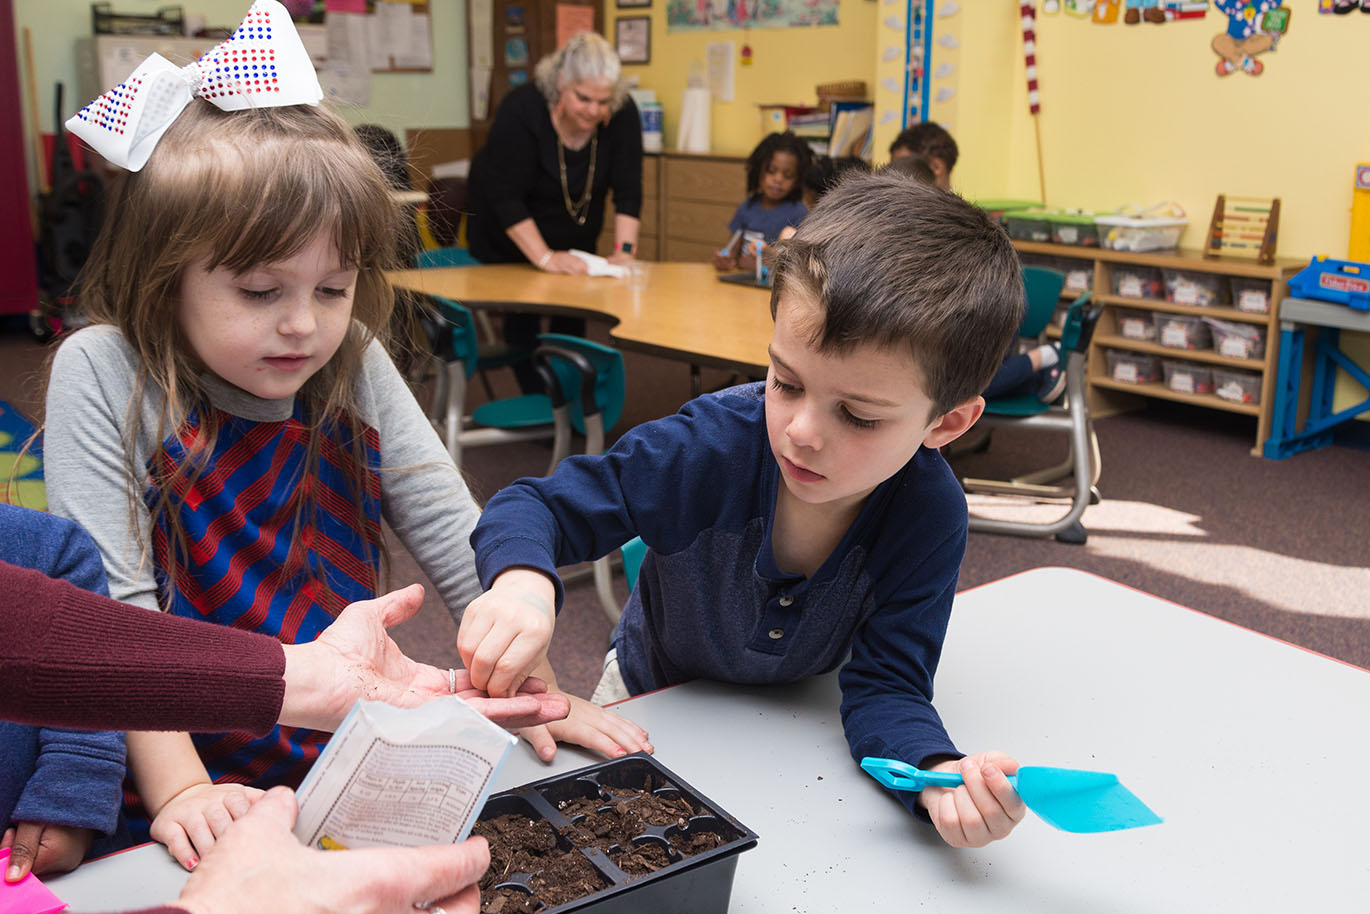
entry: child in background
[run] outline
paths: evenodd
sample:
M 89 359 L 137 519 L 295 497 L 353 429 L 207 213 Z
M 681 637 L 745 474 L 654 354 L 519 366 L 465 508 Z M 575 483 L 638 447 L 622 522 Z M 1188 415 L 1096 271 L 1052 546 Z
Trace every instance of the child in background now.
M 770 301 L 775 324 L 767 380 L 696 398 L 677 414 L 631 429 L 603 456 L 570 457 L 545 479 L 521 479 L 489 500 L 472 538 L 482 582 L 490 589 L 468 607 L 457 639 L 477 686 L 496 664 L 540 675 L 537 650 L 505 649 L 516 633 L 541 626 L 535 604 L 562 600 L 556 568 L 606 554 L 636 534 L 649 546 L 594 700 L 609 702 L 697 678 L 743 683 L 786 683 L 841 668 L 842 718 L 853 759 L 876 755 L 964 775 L 964 787 L 898 795 L 951 845 L 980 845 L 1008 834 L 1026 810 L 1006 778 L 1018 763 L 997 751 L 962 757 L 932 706 L 932 685 L 966 543 L 968 514 L 962 489 L 938 451 L 973 425 L 985 405 L 980 395 L 1022 319 L 1024 291 L 1017 254 L 1002 227 L 957 196 L 888 172 L 847 177 L 825 196 L 792 239 L 781 244 Z M 530 737 L 545 748 L 568 731 L 560 723 Z M 641 748 L 628 742 L 610 752 Z
M 395 299 L 383 270 L 392 266 L 397 214 L 381 172 L 345 121 L 316 104 L 323 94 L 283 7 L 259 0 L 248 16 L 272 15 L 272 54 L 282 69 L 280 94 L 226 110 L 196 97 L 171 122 L 140 170 L 125 175 L 109 197 L 105 224 L 85 270 L 79 300 L 92 325 L 68 337 L 54 357 L 48 389 L 45 464 L 51 509 L 82 524 L 99 545 L 115 600 L 264 633 L 288 643 L 312 641 L 348 603 L 376 596 L 386 562 L 382 519 L 417 560 L 455 616 L 479 590 L 467 541 L 479 512 L 456 467 L 381 343 Z M 329 734 L 280 726 L 267 736 L 133 732 L 128 735 L 129 772 L 147 819 L 142 828 L 189 868 L 266 787 L 300 783 Z M 84 123 L 81 134 L 111 160 L 121 155 L 120 140 Z
M 4 828 L 0 846 L 12 850 L 4 875 L 5 882 L 17 882 L 31 870 L 41 875 L 72 870 L 87 856 L 97 838 L 116 834 L 125 768 L 125 748 L 123 732 L 66 730 L 0 721 L 0 828 Z M 107 594 L 106 579 L 99 553 L 90 537 L 75 524 L 45 513 L 0 503 L 0 561 L 32 569 L 101 595 Z
M 844 156 L 835 158 L 825 155 L 818 155 L 813 157 L 811 164 L 804 174 L 803 202 L 808 209 L 812 210 L 822 196 L 848 172 L 853 170 L 864 173 L 872 170 L 869 162 L 858 156 Z M 782 238 L 794 235 L 792 230 L 788 235 L 782 234 Z
M 761 141 L 749 156 L 746 164 L 748 197 L 738 208 L 728 227 L 733 236 L 728 244 L 713 256 L 714 267 L 723 272 L 754 268 L 754 259 L 759 241 L 762 245 L 774 244 L 784 228 L 797 226 L 808 213 L 802 201 L 803 189 L 802 179 L 808 170 L 811 155 L 807 144 L 791 132 L 781 133 L 771 133 Z
M 925 184 L 936 186 L 937 182 L 936 173 L 926 159 L 916 155 L 902 155 L 891 159 L 883 168 L 888 171 L 906 174 Z
M 892 160 L 907 156 L 916 156 L 925 160 L 934 173 L 936 186 L 945 190 L 951 187 L 951 173 L 958 159 L 958 146 L 946 129 L 933 122 L 921 122 L 901 132 L 890 145 L 889 151 Z

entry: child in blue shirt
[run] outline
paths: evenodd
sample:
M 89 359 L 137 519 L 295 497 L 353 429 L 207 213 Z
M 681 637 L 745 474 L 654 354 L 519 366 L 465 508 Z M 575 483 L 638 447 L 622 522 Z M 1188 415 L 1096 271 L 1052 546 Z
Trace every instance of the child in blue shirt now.
M 122 800 L 122 782 L 125 771 L 125 748 L 123 732 L 91 732 L 0 722 L 0 822 L 5 830 L 0 845 L 12 848 L 4 879 L 10 883 L 22 878 L 31 867 L 38 875 L 72 870 L 86 856 L 96 838 L 115 834 Z M 86 590 L 107 596 L 106 577 L 100 553 L 89 535 L 75 523 L 44 513 L 0 503 L 0 560 L 60 578 Z M 20 599 L 23 595 L 11 594 L 7 598 Z
M 980 395 L 1022 319 L 1024 292 L 1017 255 L 1004 231 L 963 199 L 895 172 L 847 177 L 825 195 L 792 239 L 780 245 L 770 305 L 775 321 L 767 380 L 695 399 L 677 414 L 636 427 L 603 456 L 572 457 L 545 479 L 521 479 L 491 499 L 471 537 L 485 594 L 468 605 L 457 644 L 474 681 L 501 695 L 530 672 L 546 678 L 545 647 L 562 594 L 555 568 L 606 554 L 636 534 L 650 547 L 618 627 L 597 699 L 607 701 L 700 677 L 742 683 L 786 683 L 840 668 L 844 729 L 853 757 L 879 756 L 964 775 L 964 787 L 899 795 L 910 809 L 930 819 L 948 844 L 976 847 L 1007 834 L 1025 812 L 1007 778 L 1018 762 L 997 751 L 962 757 L 932 706 L 933 682 L 966 542 L 967 510 L 962 490 L 938 450 L 973 426 L 984 406 Z M 569 719 L 528 737 L 547 759 L 558 737 L 613 755 L 650 748 L 646 735 L 622 717 L 574 697 Z
M 733 235 L 728 245 L 713 256 L 716 269 L 726 272 L 755 268 L 756 243 L 773 244 L 785 228 L 798 226 L 808 213 L 803 201 L 803 178 L 809 168 L 811 156 L 808 146 L 790 131 L 771 133 L 761 141 L 749 156 L 746 164 L 748 198 L 740 204 L 728 226 Z

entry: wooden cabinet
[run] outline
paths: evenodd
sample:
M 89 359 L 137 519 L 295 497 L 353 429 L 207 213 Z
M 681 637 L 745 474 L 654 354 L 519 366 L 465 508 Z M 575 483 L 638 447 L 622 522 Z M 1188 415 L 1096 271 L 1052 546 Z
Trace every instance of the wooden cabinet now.
M 735 211 L 746 195 L 745 159 L 730 157 L 668 153 L 661 156 L 661 260 L 707 262 L 728 240 L 728 225 Z
M 643 158 L 642 187 L 643 198 L 637 255 L 642 260 L 658 260 L 660 251 L 660 216 L 659 189 L 660 157 L 654 154 L 646 154 Z M 614 217 L 615 213 L 611 194 L 610 201 L 605 207 L 604 224 L 596 245 L 596 252 L 604 257 L 612 253 L 615 239 Z
M 1088 377 L 1091 411 L 1101 416 L 1137 405 L 1142 397 L 1166 399 L 1254 417 L 1257 423 L 1252 453 L 1258 456 L 1270 432 L 1278 364 L 1280 333 L 1278 315 L 1280 301 L 1285 297 L 1288 279 L 1307 262 L 1283 259 L 1270 266 L 1236 258 L 1207 258 L 1197 251 L 1133 253 L 1074 246 L 1015 241 L 1015 245 L 1030 263 L 1033 257 L 1060 258 L 1063 266 L 1085 266 L 1093 272 L 1090 287 L 1095 301 L 1104 307 L 1091 343 Z M 1162 345 L 1162 339 L 1141 339 L 1125 334 L 1119 317 L 1137 311 L 1136 320 L 1175 315 L 1181 322 L 1208 317 L 1263 333 L 1264 352 L 1256 357 L 1237 359 L 1212 348 L 1188 349 Z M 1128 372 L 1110 372 L 1108 352 L 1115 352 L 1115 363 L 1133 356 L 1178 360 L 1216 371 L 1240 372 L 1252 381 L 1251 391 L 1259 394 L 1255 402 L 1239 402 L 1209 393 L 1184 393 L 1167 386 L 1164 378 L 1138 383 L 1126 379 Z M 1166 297 L 1164 281 L 1166 274 L 1187 274 L 1218 291 L 1212 304 L 1185 304 L 1183 295 Z M 1267 311 L 1261 314 L 1235 307 L 1233 288 L 1250 296 L 1265 296 Z M 1150 270 L 1160 272 L 1162 286 L 1132 282 L 1133 275 L 1146 276 Z

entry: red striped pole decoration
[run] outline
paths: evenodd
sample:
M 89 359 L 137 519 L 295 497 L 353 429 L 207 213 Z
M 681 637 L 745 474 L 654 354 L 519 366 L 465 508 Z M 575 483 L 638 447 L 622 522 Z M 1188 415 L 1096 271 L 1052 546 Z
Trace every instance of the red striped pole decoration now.
M 1035 51 L 1035 0 L 1021 0 L 1020 7 L 1021 24 L 1024 44 L 1024 55 L 1030 114 L 1036 115 L 1040 109 L 1040 101 L 1038 88 Z

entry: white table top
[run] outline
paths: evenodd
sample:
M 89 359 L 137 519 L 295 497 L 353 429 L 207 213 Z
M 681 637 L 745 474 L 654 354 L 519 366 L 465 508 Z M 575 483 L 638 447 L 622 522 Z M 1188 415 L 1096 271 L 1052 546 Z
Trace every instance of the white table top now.
M 1032 912 L 1361 910 L 1370 896 L 1370 856 L 1362 833 L 1370 808 L 1361 770 L 1369 753 L 1370 673 L 1079 571 L 1051 567 L 1029 571 L 958 595 L 937 680 L 936 705 L 963 751 L 1000 748 L 1026 763 L 1111 771 L 1167 820 L 1160 826 L 1098 835 L 1061 834 L 1031 816 L 1006 840 L 976 851 L 949 849 L 851 761 L 842 732 L 835 675 L 788 687 L 744 688 L 700 681 L 642 696 L 619 707 L 651 733 L 659 761 L 760 835 L 759 844 L 738 858 L 732 912 L 824 912 L 854 910 Z M 183 877 L 159 847 L 149 846 L 89 864 L 49 885 L 78 912 L 147 905 L 173 898 Z M 586 763 L 588 755 L 564 748 L 550 769 L 521 746 L 500 774 L 497 791 Z

